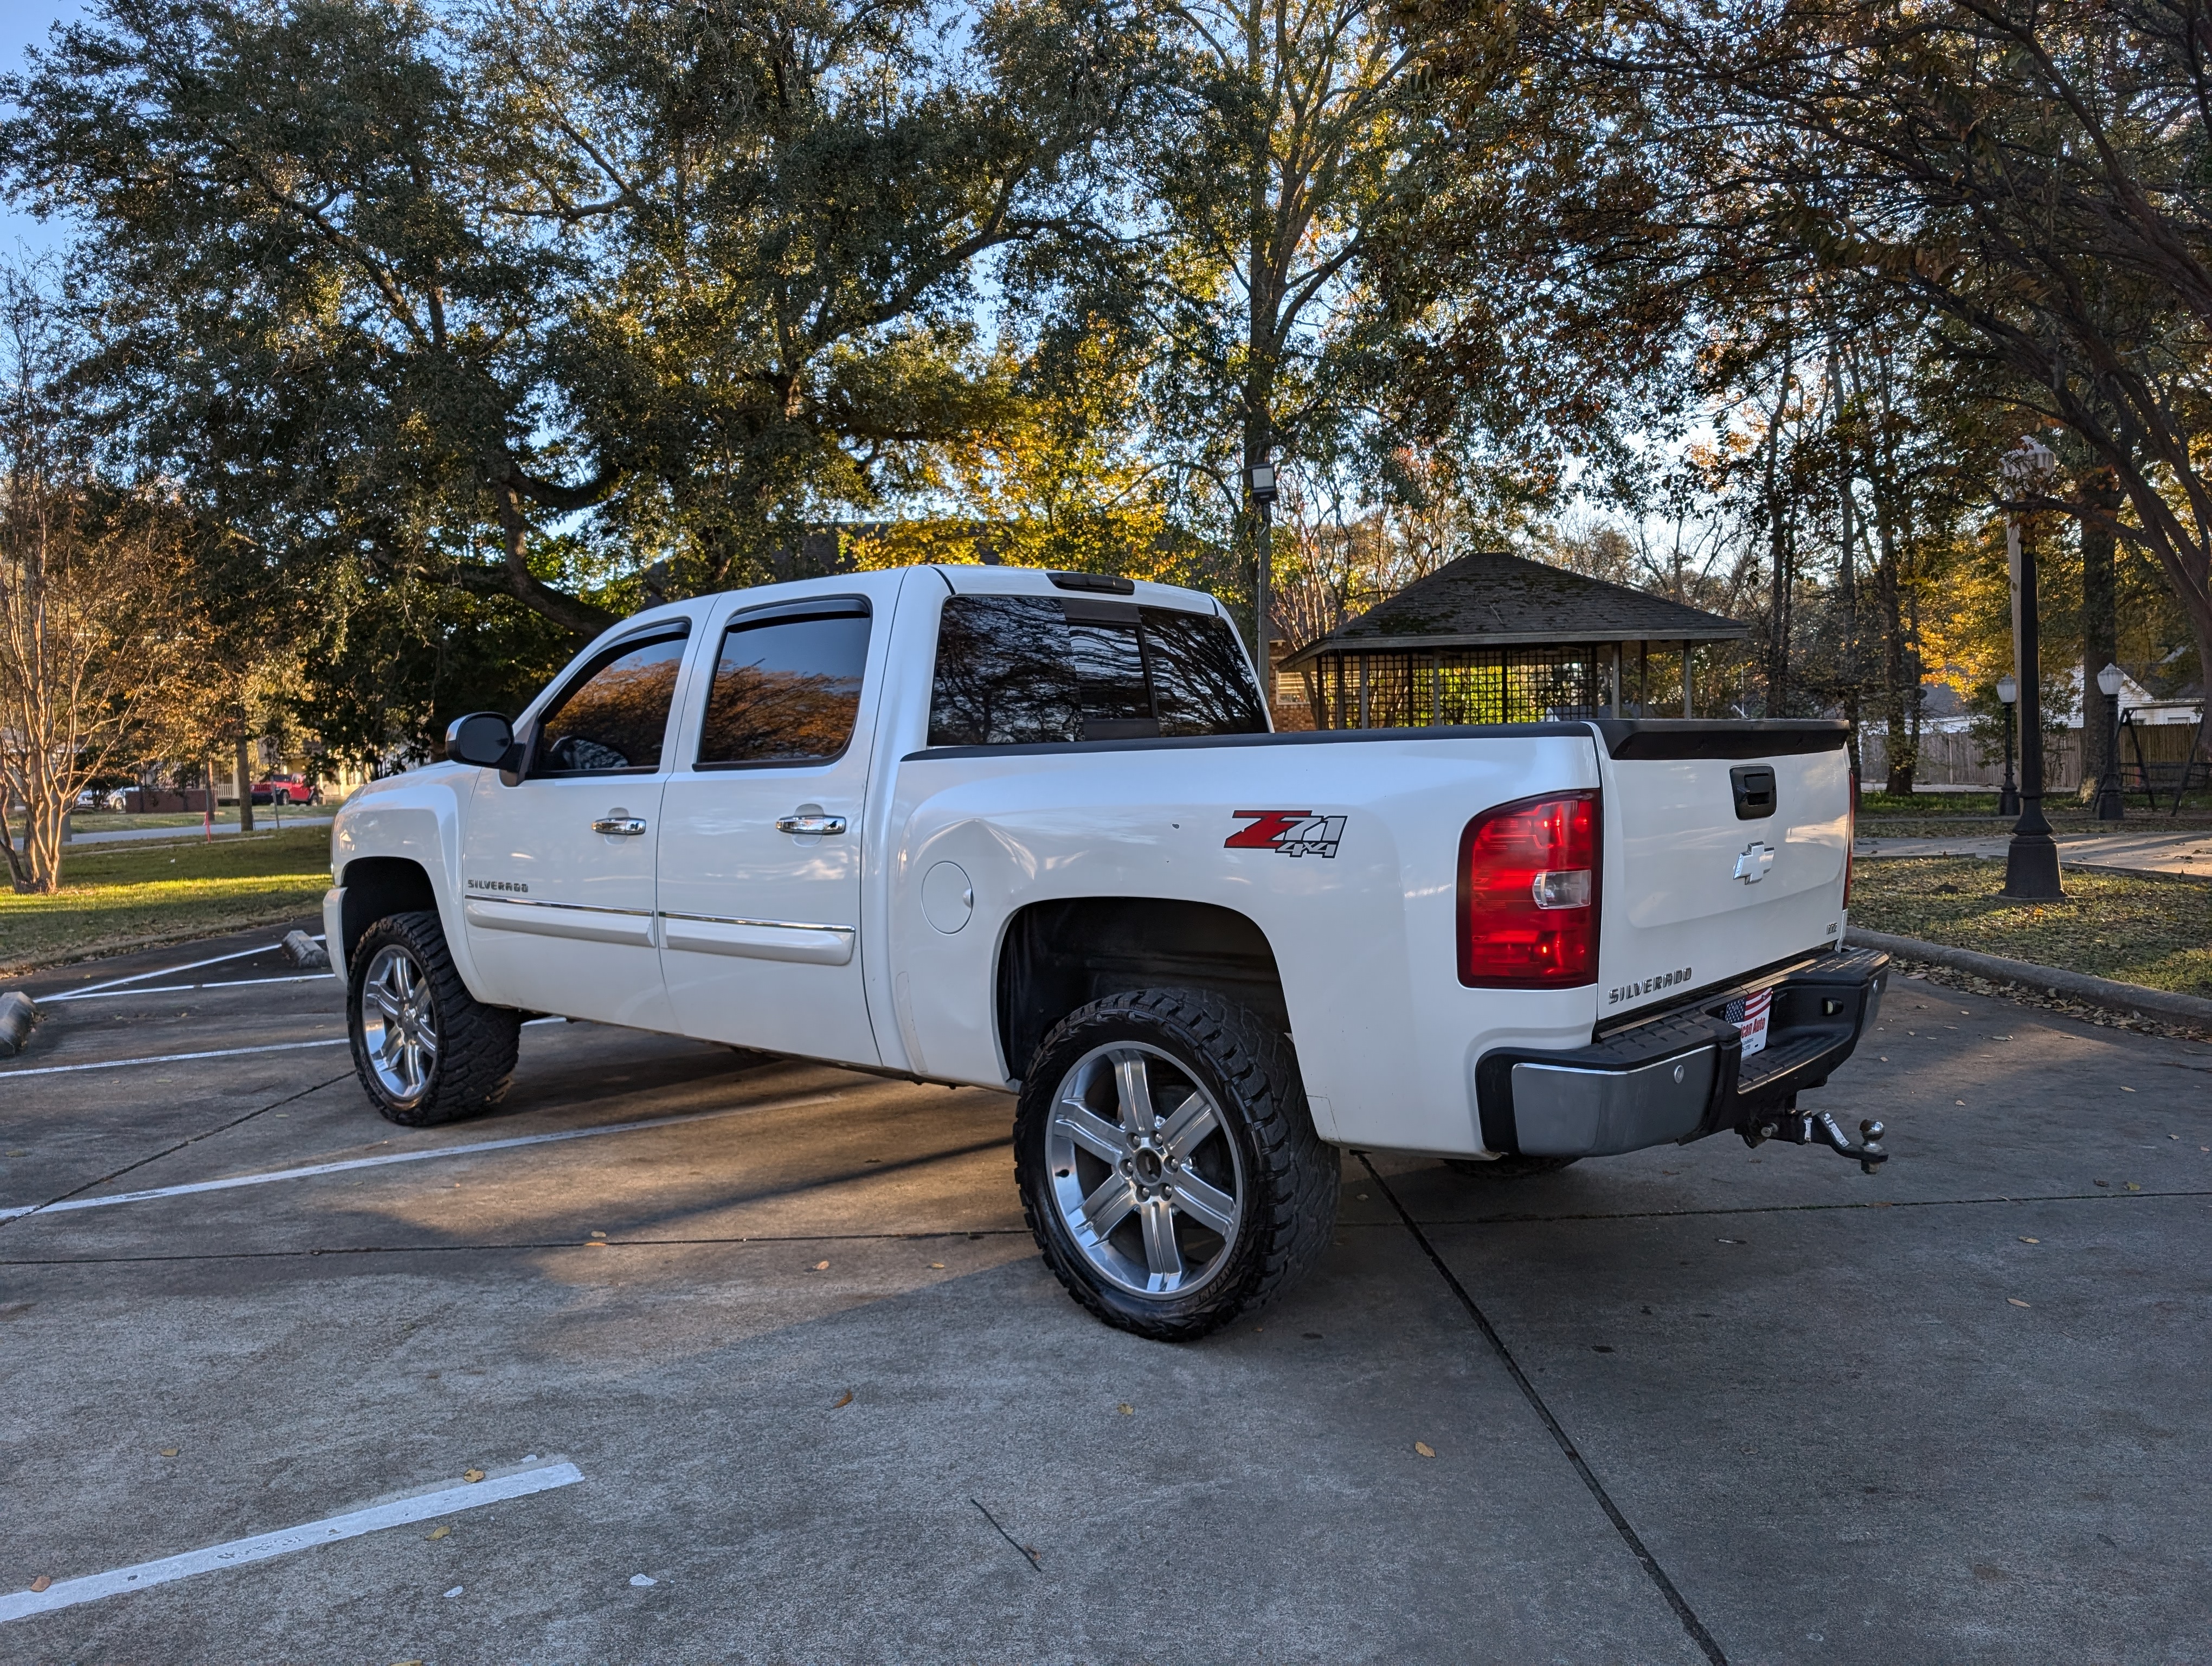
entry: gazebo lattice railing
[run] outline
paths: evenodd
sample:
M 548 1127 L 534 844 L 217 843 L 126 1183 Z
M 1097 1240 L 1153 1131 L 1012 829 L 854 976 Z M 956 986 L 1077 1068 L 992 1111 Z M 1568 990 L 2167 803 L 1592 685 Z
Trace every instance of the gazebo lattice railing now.
M 1501 724 L 1583 719 L 1602 715 L 1607 708 L 1611 646 L 1590 645 L 1325 652 L 1300 668 L 1316 727 L 1325 729 Z

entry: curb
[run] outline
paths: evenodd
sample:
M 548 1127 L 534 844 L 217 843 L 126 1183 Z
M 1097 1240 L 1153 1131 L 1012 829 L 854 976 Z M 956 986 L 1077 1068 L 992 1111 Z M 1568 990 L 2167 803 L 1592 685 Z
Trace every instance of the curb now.
M 30 997 L 18 991 L 0 994 L 0 1057 L 12 1056 L 20 1052 L 27 1041 L 38 1016 L 36 1007 Z
M 1998 982 L 2009 982 L 2120 1012 L 2155 1017 L 2185 1024 L 2212 1026 L 2212 1000 L 2157 989 L 1861 928 L 1854 924 L 1847 931 L 1848 940 L 1905 958 L 1945 966 Z

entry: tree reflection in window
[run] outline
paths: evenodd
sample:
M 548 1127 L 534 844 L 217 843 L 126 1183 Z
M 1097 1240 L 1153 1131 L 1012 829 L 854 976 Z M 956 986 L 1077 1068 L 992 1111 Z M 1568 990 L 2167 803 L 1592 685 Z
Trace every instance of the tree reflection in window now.
M 658 769 L 685 638 L 680 634 L 616 647 L 540 721 L 533 774 L 560 775 Z
M 928 739 L 930 746 L 993 745 L 1265 733 L 1267 726 L 1249 667 L 1226 621 L 1214 615 L 1164 608 L 1036 597 L 963 596 L 947 599 L 941 615 Z
M 777 617 L 750 623 L 734 621 L 724 636 L 709 695 L 697 761 L 701 767 L 754 763 L 784 763 L 835 758 L 848 745 L 857 716 L 869 636 L 869 618 L 854 605 L 832 617 Z

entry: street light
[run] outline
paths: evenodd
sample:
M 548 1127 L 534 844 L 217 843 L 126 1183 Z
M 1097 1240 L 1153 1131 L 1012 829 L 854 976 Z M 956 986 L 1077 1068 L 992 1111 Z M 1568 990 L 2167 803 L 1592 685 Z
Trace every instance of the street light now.
M 2012 900 L 2042 901 L 2064 900 L 2055 842 L 2042 808 L 2045 777 L 2039 699 L 2039 623 L 2035 553 L 2023 544 L 2017 519 L 2008 512 L 2006 517 L 2007 548 L 2011 568 L 2018 708 L 2021 810 L 2008 846 L 2006 883 L 2000 895 Z M 2025 436 L 2017 448 L 2003 456 L 2000 465 L 2007 484 L 2016 496 L 2044 489 L 2057 463 L 2051 449 Z
M 2098 686 L 2112 703 L 2112 719 L 2103 770 L 2100 775 L 2095 809 L 2096 818 L 2111 822 L 2124 819 L 2124 803 L 2118 758 L 2118 749 L 2122 714 L 2118 701 L 2124 677 L 2118 665 L 2110 663 L 2097 674 Z
M 1998 797 L 1997 814 L 2018 817 L 2021 807 L 2014 773 L 2014 707 L 2019 686 L 2016 679 L 2008 673 L 2000 677 L 1996 684 L 1996 694 L 2004 709 L 2005 745 L 2003 780 Z
M 1245 481 L 1251 501 L 1258 512 L 1260 526 L 1256 559 L 1255 600 L 1255 640 L 1263 708 L 1272 713 L 1272 666 L 1268 623 L 1270 603 L 1272 544 L 1271 514 L 1278 497 L 1276 471 L 1271 462 L 1263 460 L 1248 467 Z

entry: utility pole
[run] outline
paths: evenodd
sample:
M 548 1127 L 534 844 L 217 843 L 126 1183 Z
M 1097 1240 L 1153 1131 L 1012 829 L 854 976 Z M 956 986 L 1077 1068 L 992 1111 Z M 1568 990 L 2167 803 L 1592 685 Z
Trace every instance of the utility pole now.
M 2008 510 L 2005 520 L 2008 556 L 2011 572 L 2020 739 L 2022 808 L 2008 847 L 2006 881 L 2000 896 L 2015 901 L 2064 900 L 2054 839 L 2041 805 L 2045 788 L 2044 753 L 2039 696 L 2039 622 L 2035 552 L 2021 536 L 2018 515 Z M 2017 448 L 2003 457 L 2001 466 L 2008 490 L 2016 496 L 2045 490 L 2057 460 L 2051 449 L 2025 436 Z

